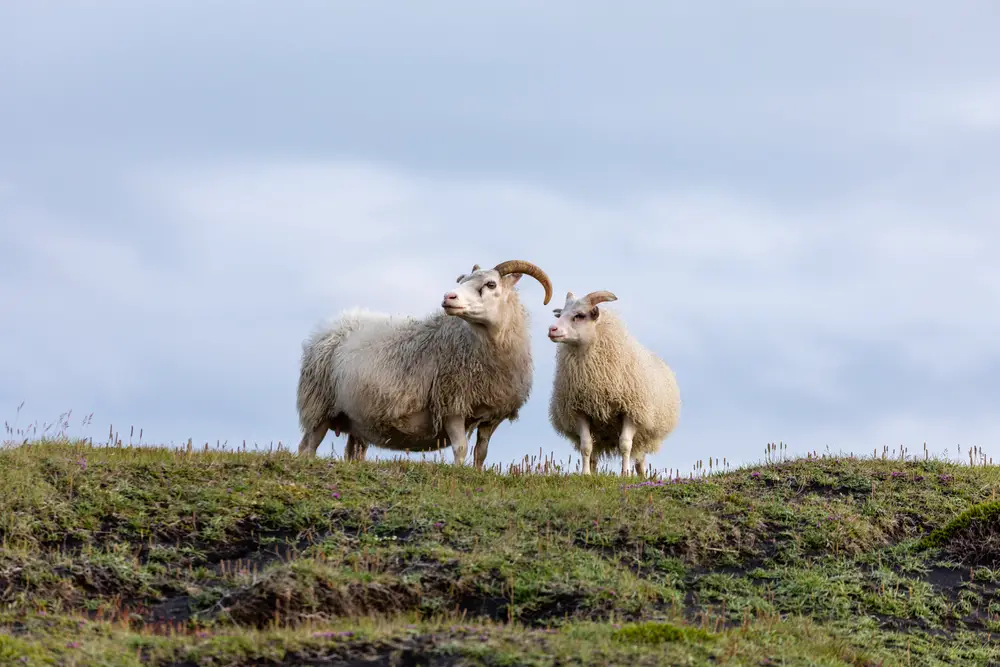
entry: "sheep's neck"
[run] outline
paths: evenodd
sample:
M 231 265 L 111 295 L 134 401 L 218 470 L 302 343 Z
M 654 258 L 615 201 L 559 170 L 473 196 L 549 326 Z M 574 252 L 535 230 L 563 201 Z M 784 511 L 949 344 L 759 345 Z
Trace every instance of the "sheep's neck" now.
M 498 351 L 502 351 L 511 348 L 516 347 L 516 336 L 513 335 L 513 331 L 517 325 L 517 316 L 513 313 L 507 313 L 500 322 L 494 323 L 479 323 L 471 325 L 474 332 Z M 520 306 L 517 304 L 512 304 L 516 308 Z

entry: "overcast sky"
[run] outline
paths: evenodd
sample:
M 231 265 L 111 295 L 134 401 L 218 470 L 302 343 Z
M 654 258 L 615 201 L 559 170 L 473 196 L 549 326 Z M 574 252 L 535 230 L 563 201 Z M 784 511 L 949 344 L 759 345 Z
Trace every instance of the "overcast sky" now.
M 506 463 L 542 449 L 565 459 L 571 451 L 546 418 L 556 348 L 544 335 L 567 291 L 612 290 L 633 333 L 676 369 L 683 401 L 680 423 L 653 462 L 687 471 L 699 457 L 759 460 L 768 441 L 785 441 L 791 449 L 869 452 L 884 445 L 937 452 L 975 445 L 1000 455 L 1000 48 L 998 3 L 913 0 L 536 2 L 277 2 L 113 0 L 67 3 L 9 0 L 0 7 L 0 416 L 24 426 L 74 409 L 70 434 L 105 438 L 109 427 L 143 429 L 146 442 L 299 443 L 295 395 L 302 341 L 319 322 L 351 306 L 418 315 L 434 312 L 457 274 L 512 258 L 534 261 L 552 276 L 556 295 L 544 307 L 540 285 L 527 278 L 518 287 L 532 317 L 535 385 L 519 421 L 499 427 L 488 460 Z M 344 439 L 330 434 L 318 453 L 343 452 Z

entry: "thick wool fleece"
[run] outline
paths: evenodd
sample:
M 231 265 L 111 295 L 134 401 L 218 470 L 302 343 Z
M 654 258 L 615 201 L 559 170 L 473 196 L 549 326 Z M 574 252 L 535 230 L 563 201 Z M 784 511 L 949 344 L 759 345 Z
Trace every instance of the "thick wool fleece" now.
M 549 410 L 550 421 L 556 431 L 568 439 L 579 449 L 580 443 L 576 416 L 581 413 L 589 418 L 594 447 L 592 456 L 617 455 L 620 432 L 624 416 L 629 415 L 637 427 L 632 442 L 632 456 L 642 453 L 653 454 L 659 450 L 663 441 L 676 426 L 680 409 L 679 391 L 674 373 L 663 360 L 636 341 L 613 311 L 602 309 L 596 325 L 596 334 L 592 343 L 586 348 L 559 343 L 556 358 L 556 368 Z
M 297 400 L 301 425 L 307 432 L 325 421 L 343 430 L 348 429 L 363 441 L 390 449 L 418 451 L 434 448 L 436 438 L 445 439 L 442 420 L 448 415 L 463 414 L 468 425 L 480 419 L 515 421 L 531 390 L 533 370 L 527 312 L 514 290 L 508 296 L 507 318 L 492 339 L 460 318 L 439 313 L 421 319 L 392 317 L 358 309 L 343 313 L 332 325 L 316 333 L 304 346 Z

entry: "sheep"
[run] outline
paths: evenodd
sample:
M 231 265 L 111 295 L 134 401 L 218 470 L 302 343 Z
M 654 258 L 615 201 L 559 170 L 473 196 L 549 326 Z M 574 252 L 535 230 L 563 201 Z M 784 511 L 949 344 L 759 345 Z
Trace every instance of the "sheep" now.
M 474 264 L 471 272 L 457 277 L 458 286 L 444 295 L 440 311 L 421 318 L 400 318 L 360 309 L 345 311 L 329 325 L 316 331 L 303 345 L 297 405 L 303 436 L 297 452 L 312 457 L 329 429 L 349 434 L 344 458 L 363 460 L 369 444 L 396 451 L 435 451 L 451 445 L 456 463 L 464 463 L 472 430 L 478 430 L 474 455 L 476 468 L 482 468 L 493 432 L 504 420 L 515 421 L 532 388 L 533 370 L 527 308 L 521 303 L 515 286 L 524 274 L 534 277 L 544 288 L 544 305 L 549 303 L 552 293 L 551 279 L 537 266 L 524 260 L 510 260 L 485 270 Z
M 639 343 L 628 331 L 615 312 L 599 309 L 597 304 L 618 300 L 610 291 L 594 291 L 579 299 L 571 292 L 567 293 L 564 306 L 553 310 L 557 320 L 548 329 L 549 339 L 558 345 L 549 414 L 551 424 L 558 433 L 571 441 L 582 456 L 582 474 L 596 473 L 598 457 L 618 451 L 622 457 L 622 476 L 630 473 L 630 458 L 634 456 L 636 473 L 645 478 L 647 474 L 646 456 L 657 452 L 678 421 L 680 409 L 680 393 L 674 373 L 662 359 Z

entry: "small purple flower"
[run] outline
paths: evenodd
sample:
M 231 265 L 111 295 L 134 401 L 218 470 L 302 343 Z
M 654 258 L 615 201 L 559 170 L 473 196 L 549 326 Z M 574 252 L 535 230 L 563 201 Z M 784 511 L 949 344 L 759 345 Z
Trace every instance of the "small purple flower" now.
M 905 475 L 905 473 L 898 471 L 894 471 L 890 474 L 893 478 L 897 478 Z
M 664 486 L 666 482 L 659 480 L 652 480 L 643 482 L 625 485 L 620 488 L 625 489 L 633 489 L 637 488 L 658 487 Z
M 85 471 L 87 468 L 87 462 L 85 458 L 81 457 L 82 458 L 78 459 L 77 464 L 81 467 L 81 471 Z
M 80 643 L 76 641 L 73 641 L 66 644 L 67 649 L 68 648 L 75 649 L 80 647 Z
M 336 634 L 338 634 L 338 635 L 346 638 L 353 637 L 354 633 L 351 631 L 343 631 Z
M 442 521 L 438 521 L 433 524 L 434 528 L 438 528 L 439 529 L 443 527 L 444 526 L 444 522 Z
M 335 634 L 332 632 L 314 632 L 312 636 L 315 638 L 331 638 Z
M 341 498 L 341 494 L 338 492 L 335 491 L 331 493 L 331 497 L 337 500 L 339 500 Z
M 750 477 L 754 479 L 758 479 L 760 476 L 760 472 L 756 471 L 752 472 L 754 473 L 751 473 Z
M 938 479 L 942 482 L 947 482 L 952 480 L 954 476 L 947 474 L 941 474 Z
M 913 481 L 922 481 L 924 480 L 924 476 L 922 475 L 915 475 L 913 479 L 915 480 Z

